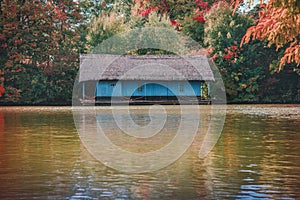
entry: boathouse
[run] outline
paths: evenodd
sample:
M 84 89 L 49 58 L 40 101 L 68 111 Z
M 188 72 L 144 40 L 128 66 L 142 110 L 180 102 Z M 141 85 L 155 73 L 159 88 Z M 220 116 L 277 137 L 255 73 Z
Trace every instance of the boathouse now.
M 141 56 L 121 55 L 93 54 L 88 54 L 80 56 L 80 66 L 79 81 L 81 85 L 82 99 L 82 103 L 93 102 L 99 104 L 124 103 L 128 102 L 131 104 L 176 104 L 180 101 L 189 104 L 209 103 L 210 91 L 210 81 L 213 81 L 214 79 L 207 57 L 203 55 L 184 56 L 172 55 L 145 55 Z M 91 82 L 93 82 L 92 93 L 87 91 L 91 91 Z M 89 82 L 89 89 L 86 88 Z

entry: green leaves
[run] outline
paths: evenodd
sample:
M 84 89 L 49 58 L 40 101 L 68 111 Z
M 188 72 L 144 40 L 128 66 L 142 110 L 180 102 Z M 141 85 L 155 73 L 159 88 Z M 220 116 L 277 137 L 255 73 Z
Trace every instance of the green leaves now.
M 257 18 L 257 23 L 248 29 L 242 40 L 243 43 L 247 43 L 254 39 L 267 40 L 269 48 L 275 44 L 277 51 L 281 48 L 285 49 L 284 55 L 280 59 L 279 65 L 277 67 L 277 71 L 283 70 L 284 66 L 288 64 L 297 64 L 293 67 L 299 67 L 300 63 L 300 50 L 299 52 L 300 44 L 299 36 L 300 30 L 300 0 L 268 0 L 264 5 L 262 0 L 261 2 L 259 15 Z M 237 5 L 246 1 L 240 0 L 231 0 Z
M 238 47 L 238 41 L 240 41 L 247 29 L 252 24 L 252 20 L 240 14 L 236 14 L 232 15 L 232 11 L 228 4 L 222 2 L 213 6 L 206 16 L 207 21 L 205 25 L 205 43 L 213 49 L 210 55 L 214 55 L 215 61 L 219 68 L 223 76 L 223 77 L 227 91 L 227 95 L 229 102 L 247 102 L 258 101 L 258 97 L 257 94 L 260 87 L 260 82 L 263 78 L 263 66 L 259 66 L 255 65 L 257 56 L 248 55 L 256 52 L 258 50 L 256 47 L 249 45 L 241 47 Z
M 79 35 L 75 30 L 81 19 L 78 5 L 73 3 L 73 1 L 64 0 L 56 1 L 47 1 L 37 0 L 33 2 L 29 1 L 5 0 L 0 2 L 1 6 L 0 37 L 0 52 L 1 71 L 3 68 L 4 79 L 0 79 L 0 84 L 7 90 L 0 100 L 5 101 L 12 101 L 32 103 L 47 101 L 53 97 L 44 98 L 47 94 L 48 86 L 52 80 L 48 79 L 50 74 L 60 74 L 60 72 L 71 68 L 75 71 L 78 67 L 78 42 Z M 75 75 L 72 73 L 72 78 L 68 81 L 72 81 Z M 71 97 L 63 97 L 66 99 L 70 99 Z M 55 89 L 55 86 L 49 89 Z

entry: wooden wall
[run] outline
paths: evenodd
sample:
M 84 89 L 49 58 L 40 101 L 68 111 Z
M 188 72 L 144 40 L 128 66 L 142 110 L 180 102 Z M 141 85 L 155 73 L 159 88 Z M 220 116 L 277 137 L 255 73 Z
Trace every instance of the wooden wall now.
M 96 96 L 100 97 L 123 96 L 200 96 L 201 92 L 201 87 L 202 81 L 192 81 L 188 82 L 184 81 L 162 81 L 158 82 L 158 81 L 153 82 L 149 81 L 99 81 L 96 88 Z

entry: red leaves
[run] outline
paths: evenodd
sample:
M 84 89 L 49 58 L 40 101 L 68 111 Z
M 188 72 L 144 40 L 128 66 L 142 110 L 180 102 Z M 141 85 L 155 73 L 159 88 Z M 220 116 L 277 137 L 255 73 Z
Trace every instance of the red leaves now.
M 231 58 L 231 54 L 224 54 L 223 57 L 225 59 L 230 59 Z
M 197 6 L 198 7 L 200 7 L 202 9 L 207 9 L 208 5 L 208 2 L 204 2 L 203 0 L 196 0 Z
M 66 20 L 67 16 L 66 17 L 66 13 L 64 13 L 62 9 L 60 9 L 57 5 L 55 8 L 55 12 L 57 16 L 58 19 L 62 21 Z
M 17 8 L 16 7 L 15 5 L 11 6 L 9 9 L 12 13 L 16 13 Z
M 5 88 L 4 87 L 0 85 L 0 97 L 2 97 L 5 92 Z
M 8 39 L 4 36 L 6 35 L 0 33 L 0 41 L 6 41 Z
M 170 20 L 172 26 L 176 26 L 177 25 L 177 21 L 175 20 Z
M 18 24 L 16 22 L 13 24 L 13 28 L 17 28 Z
M 35 97 L 35 91 L 28 87 L 28 80 L 30 81 L 31 75 L 38 77 L 42 77 L 52 69 L 54 76 L 59 71 L 63 71 L 66 69 L 74 70 L 78 59 L 78 49 L 81 44 L 78 40 L 79 38 L 78 26 L 81 25 L 82 16 L 80 12 L 80 8 L 78 4 L 74 4 L 74 1 L 65 0 L 57 1 L 25 1 L 5 0 L 1 2 L 0 25 L 1 29 L 0 36 L 1 65 L 0 74 L 0 97 L 5 98 L 4 101 L 17 101 L 30 96 L 26 101 L 29 102 L 31 97 Z M 58 59 L 58 56 L 74 56 L 76 58 L 63 60 L 63 58 Z M 19 96 L 22 90 L 26 95 Z M 72 80 L 62 80 L 67 83 Z M 37 83 L 41 85 L 46 83 Z M 2 97 L 5 91 L 5 97 Z M 33 94 L 26 94 L 28 92 Z
M 144 17 L 148 16 L 150 14 L 151 10 L 151 8 L 148 8 L 148 9 L 141 11 L 142 12 L 138 13 Z
M 202 0 L 196 0 L 197 6 L 196 5 L 197 9 L 194 11 L 194 15 L 193 20 L 197 21 L 201 23 L 205 23 L 205 21 L 204 17 L 205 13 L 209 11 L 208 4 L 209 3 Z
M 202 13 L 199 15 L 194 17 L 193 19 L 196 21 L 200 22 L 201 23 L 205 23 L 205 20 L 203 14 Z
M 234 45 L 234 46 L 229 47 L 233 50 L 238 50 L 238 47 Z
M 17 46 L 21 44 L 22 43 L 22 39 L 16 39 L 15 41 L 15 45 L 17 45 Z
M 178 32 L 180 32 L 182 27 L 183 26 L 179 23 L 178 22 L 177 20 L 170 20 L 171 24 L 171 26 L 174 26 Z
M 225 48 L 225 52 L 226 52 L 222 57 L 225 59 L 229 60 L 230 58 L 230 62 L 233 63 L 235 62 L 235 60 L 231 58 L 235 58 L 239 56 L 240 50 L 236 45 L 232 45 L 234 46 L 231 46 L 227 48 Z
M 16 51 L 14 52 L 10 55 L 9 56 L 10 61 L 11 60 L 15 59 L 16 60 L 21 60 L 21 56 L 19 52 Z
M 158 9 L 158 7 L 154 7 L 150 6 L 144 10 L 138 12 L 137 15 L 140 15 L 144 17 L 147 17 L 151 12 L 159 10 Z

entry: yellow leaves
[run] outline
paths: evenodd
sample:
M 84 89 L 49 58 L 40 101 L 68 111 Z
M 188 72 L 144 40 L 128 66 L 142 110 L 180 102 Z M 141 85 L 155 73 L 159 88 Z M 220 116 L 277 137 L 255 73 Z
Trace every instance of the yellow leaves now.
M 231 35 L 229 31 L 226 36 L 229 40 L 231 37 Z
M 241 87 L 244 89 L 248 88 L 247 87 L 247 85 L 245 84 L 241 84 Z
M 286 7 L 284 6 L 288 7 L 289 12 L 291 12 L 295 14 L 299 14 L 300 12 L 300 1 L 298 0 L 270 0 L 273 6 L 276 7 Z

